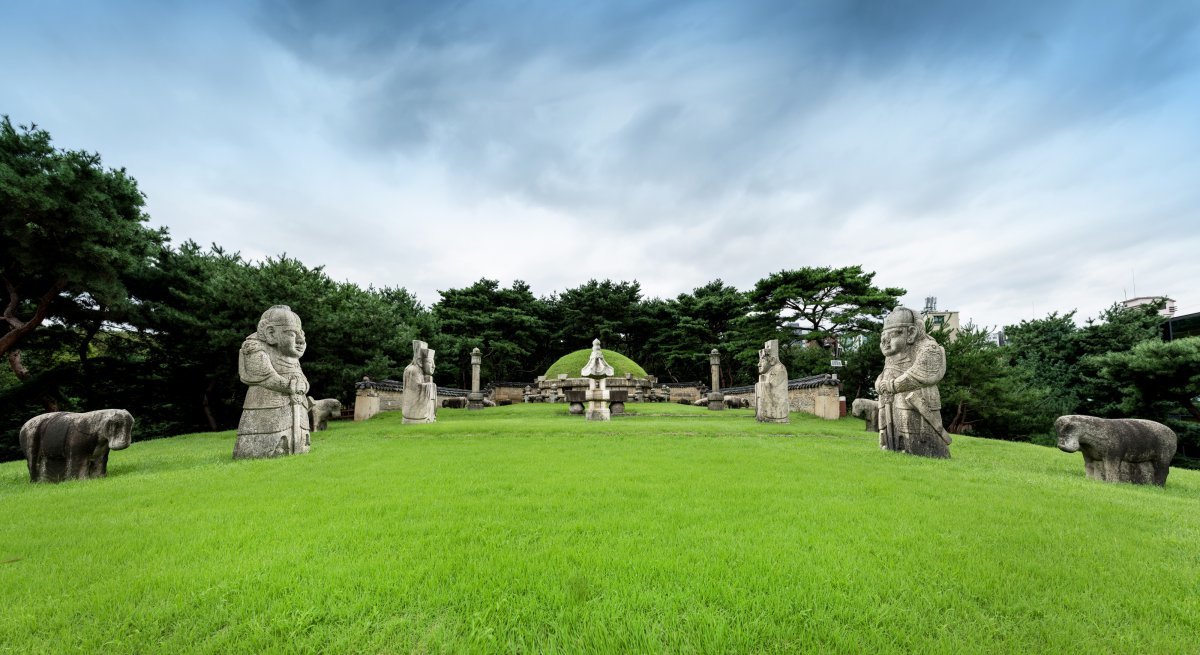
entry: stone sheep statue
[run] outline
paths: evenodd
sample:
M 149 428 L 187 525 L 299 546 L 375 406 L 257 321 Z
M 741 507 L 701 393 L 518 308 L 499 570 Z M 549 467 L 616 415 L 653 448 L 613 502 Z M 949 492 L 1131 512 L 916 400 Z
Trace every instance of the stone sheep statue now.
M 134 419 L 128 411 L 121 409 L 105 409 L 85 413 L 55 412 L 35 416 L 24 424 L 19 433 L 19 443 L 27 461 L 31 482 L 59 482 L 69 479 L 88 479 L 106 476 L 109 451 L 125 449 L 130 445 Z
M 1100 481 L 1164 485 L 1169 472 L 1169 466 L 1177 447 L 1177 436 L 1169 427 L 1156 422 L 1138 419 L 1107 419 L 1081 415 L 1060 416 L 1055 422 L 1059 449 L 1069 453 L 1082 452 L 1087 476 Z
M 878 414 L 878 401 L 865 398 L 856 398 L 852 404 L 852 415 L 859 418 L 865 419 L 865 429 L 870 432 L 879 433 Z
M 311 422 L 313 431 L 322 431 L 327 429 L 327 423 L 329 419 L 339 417 L 343 408 L 342 403 L 336 399 L 331 398 L 319 400 L 314 400 L 310 398 L 311 406 Z

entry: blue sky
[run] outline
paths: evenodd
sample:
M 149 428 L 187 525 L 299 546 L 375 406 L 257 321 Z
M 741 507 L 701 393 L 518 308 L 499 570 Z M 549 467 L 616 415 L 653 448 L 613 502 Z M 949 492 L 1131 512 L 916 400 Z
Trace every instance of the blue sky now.
M 1084 318 L 1127 296 L 1169 294 L 1185 313 L 1200 309 L 1200 2 L 870 2 L 526 2 L 350 3 L 272 2 L 13 2 L 0 25 L 0 113 L 47 128 L 61 147 L 93 150 L 139 179 L 154 224 L 168 226 L 175 242 L 215 243 L 253 258 L 286 252 L 342 281 L 406 287 L 429 305 L 442 289 L 464 286 L 482 277 L 525 280 L 542 296 L 597 278 L 637 279 L 650 296 L 674 296 L 718 277 L 745 290 L 770 272 L 809 265 L 864 265 L 882 285 L 908 288 L 907 304 L 920 307 L 926 295 L 982 325 L 994 326 L 1077 308 Z

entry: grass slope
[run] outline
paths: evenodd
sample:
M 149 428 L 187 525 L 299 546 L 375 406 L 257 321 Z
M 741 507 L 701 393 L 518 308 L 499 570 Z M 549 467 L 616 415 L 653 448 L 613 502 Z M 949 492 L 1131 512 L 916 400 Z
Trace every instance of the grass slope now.
M 581 377 L 581 370 L 587 365 L 592 352 L 590 348 L 583 350 L 579 350 L 563 356 L 548 368 L 545 375 L 546 379 L 553 379 L 564 373 L 573 378 Z M 608 349 L 601 349 L 606 360 L 614 369 L 614 377 L 624 377 L 627 372 L 638 378 L 643 378 L 647 376 L 646 371 L 638 364 L 624 355 Z
M 949 462 L 881 452 L 858 420 L 827 422 L 794 413 L 791 425 L 757 424 L 748 409 L 717 412 L 675 405 L 629 405 L 638 415 L 593 424 L 567 414 L 564 404 L 496 407 L 481 412 L 442 410 L 435 425 L 402 425 L 397 412 L 362 423 L 332 423 L 306 456 L 231 462 L 233 433 L 189 435 L 142 443 L 112 455 L 107 480 L 31 486 L 22 463 L 0 464 L 0 651 L 17 653 L 142 652 L 776 652 L 1067 653 L 1196 652 L 1200 621 L 1200 472 L 1173 469 L 1166 489 L 1100 484 L 1084 478 L 1081 457 L 1035 446 L 958 437 Z

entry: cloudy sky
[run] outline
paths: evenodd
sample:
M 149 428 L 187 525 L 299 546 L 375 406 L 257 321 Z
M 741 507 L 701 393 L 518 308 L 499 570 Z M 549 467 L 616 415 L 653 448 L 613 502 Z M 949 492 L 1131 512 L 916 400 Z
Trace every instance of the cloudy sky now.
M 50 130 L 57 146 L 99 151 L 108 165 L 128 168 L 146 194 L 152 222 L 168 227 L 175 243 L 190 239 L 258 258 L 286 252 L 342 281 L 406 287 L 430 305 L 442 289 L 465 286 L 482 277 L 527 281 L 540 296 L 594 279 L 639 280 L 647 296 L 669 297 L 718 278 L 745 290 L 770 272 L 804 266 L 863 264 L 882 285 L 908 288 L 907 304 L 920 306 L 927 295 L 979 324 L 993 326 L 1078 308 L 1081 319 L 1133 295 L 1171 295 L 1182 313 L 1200 311 L 1200 2 L 826 0 L 694 2 L 307 2 L 225 2 L 24 2 L 7 5 L 0 23 L 0 114 Z

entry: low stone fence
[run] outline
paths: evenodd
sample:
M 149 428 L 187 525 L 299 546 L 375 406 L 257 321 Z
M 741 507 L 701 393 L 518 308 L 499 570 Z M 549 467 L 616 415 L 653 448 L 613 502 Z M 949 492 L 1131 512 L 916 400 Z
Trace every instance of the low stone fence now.
M 376 381 L 365 380 L 356 384 L 356 393 L 353 417 L 355 421 L 367 420 L 378 413 L 392 411 L 401 411 L 403 402 L 403 383 L 395 380 L 388 380 Z M 441 407 L 443 401 L 449 398 L 465 397 L 470 393 L 466 390 L 438 386 L 436 407 Z
M 834 421 L 843 415 L 840 398 L 840 383 L 829 374 L 823 374 L 788 381 L 788 394 L 790 411 L 804 412 Z M 726 398 L 744 398 L 748 400 L 751 407 L 755 407 L 755 392 L 754 385 L 721 389 Z
M 512 403 L 520 403 L 524 401 L 525 388 L 531 383 L 506 381 L 491 382 L 480 390 L 489 398 L 498 405 L 504 401 L 508 401 Z

